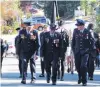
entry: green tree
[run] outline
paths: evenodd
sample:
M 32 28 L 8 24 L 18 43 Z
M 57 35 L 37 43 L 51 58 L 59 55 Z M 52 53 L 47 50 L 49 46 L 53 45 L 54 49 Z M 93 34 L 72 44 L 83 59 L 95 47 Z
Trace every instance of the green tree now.
M 100 33 L 100 5 L 98 5 L 98 7 L 96 9 L 96 27 L 95 31 L 99 33 Z M 100 4 L 100 3 L 99 2 L 99 4 Z
M 60 17 L 63 18 L 69 19 L 74 17 L 74 10 L 76 10 L 79 5 L 80 7 L 80 1 L 57 1 L 58 8 L 58 12 Z M 50 18 L 51 18 L 51 13 L 52 15 L 51 11 L 52 13 L 52 2 L 50 1 L 45 1 L 44 4 L 45 2 L 44 7 L 44 11 L 47 17 Z

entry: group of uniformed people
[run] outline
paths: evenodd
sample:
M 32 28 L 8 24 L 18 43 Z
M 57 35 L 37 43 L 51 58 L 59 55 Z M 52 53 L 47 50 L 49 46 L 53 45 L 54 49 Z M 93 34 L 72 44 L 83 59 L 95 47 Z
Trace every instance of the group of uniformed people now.
M 30 27 L 26 24 L 27 25 L 23 29 L 17 28 L 18 33 L 18 37 L 17 35 L 15 39 L 16 55 L 17 54 L 19 58 L 19 65 L 20 77 L 22 77 L 22 79 L 21 83 L 26 84 L 27 69 L 29 60 L 30 60 L 31 78 L 31 83 L 33 83 L 34 82 L 36 78 L 34 75 L 36 72 L 35 66 L 36 66 L 35 62 L 36 58 L 36 55 L 39 55 L 41 60 L 41 69 L 42 73 L 38 76 L 40 77 L 44 77 L 45 70 L 46 72 L 46 79 L 47 83 L 50 83 L 50 78 L 52 81 L 52 85 L 56 85 L 57 79 L 58 78 L 62 81 L 63 81 L 65 65 L 65 57 L 67 49 L 67 48 L 69 45 L 69 37 L 66 31 L 62 26 L 63 24 L 61 20 L 60 23 L 60 28 L 59 26 L 60 32 L 57 32 L 56 29 L 57 29 L 55 24 L 51 24 L 50 27 L 50 31 L 47 31 L 47 27 L 45 26 L 44 25 L 44 30 L 39 35 L 37 31 L 38 30 L 30 29 Z M 87 85 L 87 72 L 88 70 L 90 80 L 93 80 L 94 64 L 91 63 L 94 63 L 94 58 L 92 57 L 96 57 L 95 55 L 91 55 L 91 53 L 94 54 L 97 47 L 95 46 L 96 42 L 94 39 L 94 38 L 89 30 L 85 28 L 85 23 L 83 20 L 79 19 L 78 19 L 76 24 L 77 28 L 75 29 L 74 29 L 71 46 L 74 54 L 75 64 L 76 69 L 78 73 L 78 84 L 83 83 L 83 87 Z M 100 52 L 100 42 L 98 45 L 98 52 Z

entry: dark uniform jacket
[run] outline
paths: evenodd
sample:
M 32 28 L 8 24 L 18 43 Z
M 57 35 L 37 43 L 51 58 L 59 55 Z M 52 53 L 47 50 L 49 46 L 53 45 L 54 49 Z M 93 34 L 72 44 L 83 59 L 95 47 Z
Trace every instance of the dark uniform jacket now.
M 1 52 L 0 51 L 1 55 L 0 55 L 2 57 L 4 52 L 4 46 L 3 46 L 3 42 L 1 41 L 1 44 L 0 44 L 1 45 Z M 2 39 L 1 39 L 2 40 Z
M 94 33 L 94 37 L 97 39 L 95 43 L 96 47 L 97 56 L 99 54 L 100 50 L 100 42 L 99 35 L 96 33 Z
M 30 39 L 30 35 L 28 34 L 26 34 L 28 35 L 23 38 L 22 39 L 20 35 L 19 38 L 20 36 L 20 39 L 18 43 L 20 44 L 20 48 L 21 52 L 24 52 L 22 53 L 27 54 L 28 52 L 29 56 L 29 57 L 33 55 L 38 49 L 39 48 L 38 37 L 37 32 L 33 32 L 36 34 L 36 39 L 34 40 Z
M 61 45 L 60 52 L 61 50 L 60 55 L 60 57 L 64 57 L 65 55 L 66 50 L 67 52 L 67 48 L 69 44 L 69 38 L 66 31 L 62 31 L 61 34 Z
M 20 41 L 20 36 L 18 34 L 15 38 L 15 42 L 16 54 L 19 55 L 21 51 L 21 48 L 20 50 L 21 46 L 20 48 L 20 43 L 19 39 Z
M 40 56 L 41 58 L 43 53 L 42 52 L 43 40 L 43 36 L 45 32 L 41 32 L 43 33 L 40 33 L 40 41 L 41 45 L 40 46 Z
M 56 56 L 59 57 L 60 55 L 60 44 L 61 44 L 60 40 L 61 36 L 60 38 L 60 33 L 56 32 L 55 31 L 53 38 L 50 34 L 50 32 L 46 32 L 45 34 L 44 32 L 43 39 L 42 52 L 42 56 L 45 58 L 49 57 L 48 56 L 48 54 L 52 53 Z
M 86 29 L 85 28 L 82 34 L 77 28 L 75 29 L 74 29 L 72 41 L 72 49 L 74 53 L 78 53 L 79 51 L 82 55 L 83 54 L 89 53 L 89 50 L 94 49 L 94 41 L 92 37 L 90 32 Z

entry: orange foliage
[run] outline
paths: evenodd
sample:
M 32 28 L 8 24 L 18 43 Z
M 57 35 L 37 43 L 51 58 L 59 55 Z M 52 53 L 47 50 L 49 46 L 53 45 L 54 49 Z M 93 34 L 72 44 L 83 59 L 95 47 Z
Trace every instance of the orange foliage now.
M 1 4 L 1 17 L 5 20 L 9 19 L 10 18 L 15 18 L 17 15 L 17 11 L 14 11 L 17 9 L 14 9 L 14 5 L 15 1 L 9 0 L 7 1 L 2 1 Z

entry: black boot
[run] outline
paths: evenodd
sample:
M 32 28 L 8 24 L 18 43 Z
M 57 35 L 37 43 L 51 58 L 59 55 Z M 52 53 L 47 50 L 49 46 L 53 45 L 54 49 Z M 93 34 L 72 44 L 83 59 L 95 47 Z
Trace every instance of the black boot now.
M 56 85 L 56 81 L 54 81 L 53 80 L 52 85 Z
M 35 83 L 36 79 L 36 77 L 34 77 L 32 78 L 30 83 Z
M 22 80 L 21 82 L 22 84 L 26 84 L 26 80 Z
M 79 85 L 82 81 L 80 78 L 78 81 L 78 83 Z
M 47 77 L 47 83 L 50 83 L 50 78 Z
M 87 83 L 83 83 L 82 86 L 87 86 Z

